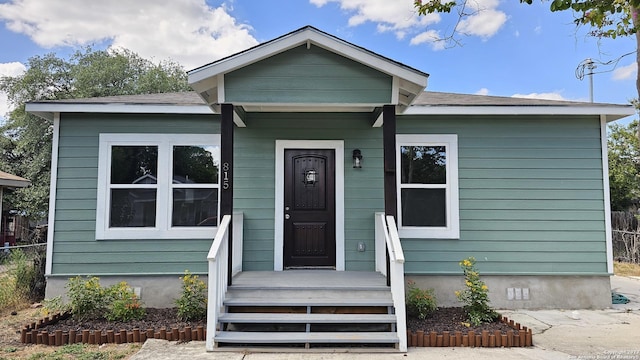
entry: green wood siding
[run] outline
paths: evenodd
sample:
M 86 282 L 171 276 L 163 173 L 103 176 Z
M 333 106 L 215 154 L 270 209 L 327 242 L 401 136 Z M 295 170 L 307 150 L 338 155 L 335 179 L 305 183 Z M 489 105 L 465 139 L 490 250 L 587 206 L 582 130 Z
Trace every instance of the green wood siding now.
M 482 274 L 606 274 L 606 259 L 600 127 L 598 117 L 571 117 L 398 116 L 398 133 L 458 134 L 460 199 L 460 239 L 402 239 L 406 259 L 405 270 L 412 274 L 460 274 L 458 262 L 465 257 L 475 256 Z M 383 181 L 382 128 L 371 128 L 371 114 L 351 113 L 249 113 L 246 118 L 247 128 L 235 128 L 234 210 L 244 212 L 244 270 L 272 270 L 274 253 L 275 140 L 344 140 L 345 252 L 346 270 L 374 270 L 374 213 L 384 209 Z M 54 239 L 53 274 L 181 274 L 186 268 L 198 273 L 206 271 L 206 255 L 212 239 L 150 240 L 95 240 L 95 229 L 98 141 L 99 133 L 219 133 L 219 118 L 215 116 L 63 115 L 61 121 Z M 364 160 L 362 169 L 352 169 L 351 152 L 361 148 Z M 356 244 L 362 240 L 367 251 L 358 253 Z
M 407 273 L 422 274 L 460 274 L 459 261 L 473 255 L 478 261 L 478 269 L 485 274 L 606 274 L 605 223 L 600 131 L 600 123 L 598 117 L 501 117 L 475 116 L 457 117 L 432 116 L 428 117 L 398 117 L 398 133 L 458 134 L 459 154 L 460 221 L 461 235 L 459 240 L 417 239 L 402 239 L 407 260 L 405 267 Z
M 219 133 L 219 120 L 217 116 L 130 115 L 126 114 L 101 115 L 89 114 L 77 115 L 63 114 L 60 123 L 59 154 L 57 184 L 57 195 L 54 234 L 53 275 L 82 274 L 90 275 L 113 274 L 182 274 L 186 268 L 196 272 L 206 272 L 206 255 L 213 239 L 195 240 L 184 239 L 178 240 L 150 239 L 140 240 L 95 240 L 95 223 L 97 188 L 99 133 Z
M 374 270 L 374 212 L 383 210 L 382 179 L 382 136 L 381 129 L 371 127 L 371 114 L 300 114 L 252 113 L 247 117 L 247 128 L 235 128 L 235 173 L 234 206 L 235 210 L 244 212 L 244 238 L 243 257 L 245 270 L 272 270 L 274 253 L 275 173 L 275 140 L 344 140 L 345 186 L 345 254 L 346 270 Z M 364 165 L 362 169 L 352 169 L 352 149 L 360 148 L 364 156 Z M 367 252 L 357 252 L 357 244 L 360 240 L 366 243 Z
M 226 74 L 224 80 L 226 102 L 275 103 L 391 103 L 392 78 L 388 75 L 316 46 L 307 49 L 304 45 L 295 48 Z

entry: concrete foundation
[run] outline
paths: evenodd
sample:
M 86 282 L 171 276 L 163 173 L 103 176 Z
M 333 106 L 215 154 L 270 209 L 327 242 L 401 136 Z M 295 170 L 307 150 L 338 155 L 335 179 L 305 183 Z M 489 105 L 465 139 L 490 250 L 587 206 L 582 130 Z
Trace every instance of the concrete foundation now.
M 492 307 L 499 309 L 603 309 L 611 307 L 611 288 L 609 276 L 492 276 L 487 275 L 481 277 L 489 289 L 489 296 Z M 419 276 L 407 275 L 406 280 L 414 280 L 419 288 L 431 288 L 435 291 L 438 307 L 457 307 L 462 305 L 455 296 L 455 291 L 465 289 L 463 276 Z
M 167 308 L 175 306 L 175 300 L 180 296 L 182 288 L 182 283 L 178 275 L 173 276 L 99 276 L 101 286 L 109 286 L 124 281 L 128 283 L 140 297 L 145 307 L 156 308 Z M 46 298 L 52 298 L 61 295 L 66 302 L 66 291 L 65 287 L 69 278 L 65 277 L 48 277 L 45 295 Z M 199 276 L 200 280 L 207 282 L 207 276 Z
M 493 307 L 499 309 L 603 309 L 611 307 L 611 286 L 609 276 L 494 276 L 487 275 L 481 277 L 489 288 L 489 298 Z M 162 308 L 175 306 L 174 301 L 180 296 L 182 284 L 178 276 L 100 276 L 100 283 L 105 287 L 125 280 L 139 294 L 146 307 Z M 462 276 L 421 276 L 407 275 L 406 280 L 413 280 L 419 288 L 431 288 L 435 290 L 438 307 L 458 307 L 462 305 L 455 296 L 455 290 L 464 290 L 464 282 Z M 45 298 L 65 296 L 68 277 L 48 277 Z M 207 281 L 207 276 L 200 276 L 200 280 Z

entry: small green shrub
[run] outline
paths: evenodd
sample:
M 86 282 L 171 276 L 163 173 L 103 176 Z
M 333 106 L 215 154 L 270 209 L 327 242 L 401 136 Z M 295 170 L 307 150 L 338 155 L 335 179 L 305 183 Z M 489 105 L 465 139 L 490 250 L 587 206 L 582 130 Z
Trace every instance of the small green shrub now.
M 69 279 L 66 286 L 67 290 L 67 294 L 70 300 L 70 308 L 74 317 L 80 320 L 97 319 L 102 317 L 107 311 L 107 307 L 109 300 L 107 291 L 100 285 L 99 278 L 95 277 L 85 278 L 79 276 Z
M 29 298 L 33 285 L 35 277 L 35 270 L 32 262 L 24 252 L 19 249 L 14 249 L 9 257 L 9 268 L 10 266 L 9 274 L 15 278 L 15 290 L 19 292 L 24 298 Z
M 120 282 L 120 283 L 113 285 L 107 289 L 107 296 L 110 301 L 109 310 L 106 316 L 107 320 L 112 321 L 125 321 L 138 320 L 144 318 L 146 314 L 146 312 L 138 298 L 128 284 L 124 281 Z
M 207 301 L 206 284 L 201 280 L 199 280 L 197 275 L 193 275 L 186 269 L 184 276 L 180 277 L 182 284 L 182 292 L 180 298 L 176 299 L 177 312 L 178 316 L 184 321 L 205 319 L 207 310 L 206 305 Z
M 469 322 L 475 326 L 485 323 L 495 322 L 499 315 L 489 304 L 488 291 L 488 287 L 480 278 L 479 272 L 475 268 L 476 259 L 473 256 L 463 260 L 459 264 L 464 271 L 466 289 L 462 291 L 456 291 L 455 294 L 459 301 L 465 303 L 464 308 L 467 314 Z
M 13 251 L 8 255 L 6 260 L 7 272 L 0 274 L 0 311 L 12 308 L 28 303 L 30 295 L 32 290 L 35 277 L 35 270 L 32 262 L 24 252 L 18 249 Z
M 415 282 L 411 280 L 408 283 L 408 291 L 406 297 L 407 312 L 409 316 L 412 316 L 422 320 L 426 318 L 434 312 L 437 308 L 437 304 L 435 294 L 433 289 L 423 289 L 416 287 Z
M 70 306 L 68 304 L 64 304 L 60 295 L 56 297 L 43 300 L 43 307 L 41 308 L 41 312 L 44 316 L 48 316 L 52 314 L 59 313 L 63 313 L 70 310 Z

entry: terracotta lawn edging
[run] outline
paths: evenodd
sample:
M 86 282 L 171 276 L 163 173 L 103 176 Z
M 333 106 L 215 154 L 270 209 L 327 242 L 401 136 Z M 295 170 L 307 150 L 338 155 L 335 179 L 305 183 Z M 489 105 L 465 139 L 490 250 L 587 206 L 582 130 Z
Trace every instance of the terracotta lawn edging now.
M 440 333 L 433 331 L 426 333 L 422 331 L 413 332 L 409 330 L 407 332 L 407 338 L 408 346 L 415 347 L 518 347 L 528 347 L 533 346 L 532 335 L 532 330 L 501 315 L 500 321 L 512 329 L 503 334 L 499 329 L 492 332 L 484 330 L 478 333 L 472 330 L 465 333 L 461 331 L 444 331 Z
M 60 330 L 50 333 L 44 329 L 47 326 L 70 317 L 72 313 L 58 313 L 50 317 L 46 317 L 30 324 L 24 326 L 21 330 L 21 342 L 27 344 L 39 344 L 57 346 L 78 343 L 99 345 L 109 343 L 121 344 L 124 343 L 142 343 L 149 339 L 161 339 L 171 341 L 189 342 L 190 341 L 204 341 L 206 338 L 206 331 L 203 326 L 197 326 L 195 330 L 188 326 L 181 329 L 177 328 L 144 329 L 122 330 L 117 331 L 113 330 L 92 330 L 88 329 L 64 331 Z

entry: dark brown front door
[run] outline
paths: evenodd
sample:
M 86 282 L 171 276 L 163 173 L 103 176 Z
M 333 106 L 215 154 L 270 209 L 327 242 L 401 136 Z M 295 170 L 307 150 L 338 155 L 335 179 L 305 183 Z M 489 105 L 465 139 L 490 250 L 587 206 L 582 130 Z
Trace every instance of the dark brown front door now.
M 335 267 L 335 163 L 335 151 L 326 149 L 285 149 L 284 216 L 284 268 L 307 267 Z

